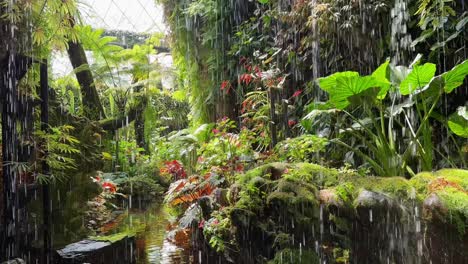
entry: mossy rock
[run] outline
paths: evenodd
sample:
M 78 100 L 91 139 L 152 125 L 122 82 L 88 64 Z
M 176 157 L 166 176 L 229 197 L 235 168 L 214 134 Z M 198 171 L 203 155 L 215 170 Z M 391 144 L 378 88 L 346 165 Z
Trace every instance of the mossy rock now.
M 428 186 L 430 182 L 436 178 L 434 174 L 430 172 L 421 172 L 409 180 L 409 182 L 414 189 L 415 187 L 415 191 L 419 199 L 422 200 L 428 195 Z
M 286 178 L 294 178 L 306 181 L 307 182 L 313 183 L 318 186 L 323 187 L 330 187 L 339 184 L 342 178 L 345 178 L 345 176 L 340 174 L 339 170 L 324 167 L 320 165 L 308 163 L 296 163 L 291 171 L 287 173 Z
M 450 187 L 432 194 L 424 201 L 424 216 L 426 219 L 436 223 L 442 224 L 449 223 L 454 226 L 461 236 L 465 235 L 468 225 L 468 193 Z
M 279 179 L 291 166 L 292 164 L 275 162 L 276 163 L 271 163 L 263 165 L 248 171 L 244 174 L 238 174 L 236 182 L 241 185 L 244 185 L 251 181 L 253 178 L 260 177 L 266 179 L 272 180 Z
M 456 169 L 442 169 L 434 173 L 436 177 L 442 177 L 449 181 L 450 181 L 454 182 L 458 184 L 466 191 L 468 191 L 468 170 Z
M 296 237 L 313 230 L 318 230 L 318 216 L 320 205 L 324 205 L 323 222 L 334 224 L 335 232 L 329 234 L 325 232 L 326 236 L 336 242 L 338 246 L 348 250 L 358 237 L 352 237 L 357 224 L 379 239 L 382 225 L 393 219 L 403 226 L 410 226 L 415 216 L 413 212 L 420 208 L 427 197 L 437 197 L 436 203 L 426 203 L 424 210 L 434 214 L 432 218 L 426 215 L 423 225 L 429 224 L 436 219 L 451 234 L 456 231 L 464 236 L 468 227 L 468 170 L 444 169 L 439 171 L 419 173 L 410 180 L 400 177 L 366 177 L 354 172 L 327 168 L 317 164 L 301 163 L 290 164 L 284 163 L 271 163 L 259 167 L 237 176 L 237 181 L 229 191 L 231 206 L 229 216 L 234 227 L 238 232 L 243 231 L 247 240 L 260 236 L 267 236 L 271 238 L 264 246 L 274 250 L 280 250 L 269 263 L 315 263 L 308 260 L 298 259 L 299 251 L 291 249 L 290 237 Z M 330 256 L 336 261 L 341 260 L 346 263 L 350 256 L 346 254 Z M 272 255 L 266 251 L 259 254 L 265 257 Z
M 354 180 L 354 185 L 357 187 L 356 190 L 363 189 L 374 192 L 381 193 L 385 194 L 391 197 L 396 198 L 400 200 L 409 200 L 415 198 L 415 191 L 410 183 L 405 178 L 401 177 L 387 177 L 383 178 L 379 177 L 362 177 Z
M 298 264 L 302 263 L 307 264 L 317 264 L 321 263 L 319 258 L 315 252 L 311 250 L 305 250 L 293 249 L 287 248 L 276 253 L 274 259 L 268 262 L 268 264 Z

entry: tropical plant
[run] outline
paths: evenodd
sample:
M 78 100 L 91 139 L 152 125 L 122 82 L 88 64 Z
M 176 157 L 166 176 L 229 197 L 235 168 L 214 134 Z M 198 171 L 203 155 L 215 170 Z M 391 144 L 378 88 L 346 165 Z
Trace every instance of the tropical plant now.
M 285 140 L 278 143 L 275 147 L 275 152 L 278 153 L 279 160 L 285 160 L 291 162 L 320 162 L 320 154 L 328 143 L 326 139 L 313 135 L 309 135 L 305 134 L 307 135 L 302 135 L 295 138 L 289 138 Z
M 436 66 L 430 63 L 419 65 L 419 57 L 409 68 L 402 66 L 391 66 L 388 61 L 383 64 L 370 76 L 361 76 L 356 72 L 339 72 L 318 80 L 318 86 L 329 94 L 328 104 L 331 108 L 324 110 L 329 114 L 343 114 L 353 122 L 339 131 L 339 135 L 330 141 L 344 147 L 361 157 L 378 174 L 383 176 L 402 175 L 407 173 L 414 175 L 413 168 L 428 170 L 433 168 L 434 154 L 443 157 L 449 165 L 454 166 L 453 162 L 438 149 L 432 142 L 432 131 L 431 122 L 435 119 L 447 123 L 435 110 L 440 101 L 442 94 L 451 92 L 462 84 L 465 77 L 468 73 L 468 61 L 461 63 L 448 72 L 435 76 Z M 345 142 L 345 134 L 351 135 L 354 140 L 361 144 L 354 145 Z M 303 118 L 307 120 L 317 118 L 317 109 Z M 411 161 L 417 159 L 416 165 Z M 399 136 L 398 129 L 402 132 Z
M 71 133 L 74 129 L 74 127 L 67 125 L 56 127 L 50 127 L 48 131 L 42 131 L 40 130 L 35 132 L 35 141 L 33 143 L 39 154 L 39 158 L 34 163 L 31 168 L 34 171 L 41 166 L 41 162 L 45 162 L 49 167 L 51 171 L 51 175 L 38 174 L 36 180 L 41 183 L 49 183 L 59 181 L 63 181 L 67 176 L 66 172 L 75 171 L 77 166 L 74 155 L 80 154 L 79 146 L 80 142 L 78 139 L 71 135 Z

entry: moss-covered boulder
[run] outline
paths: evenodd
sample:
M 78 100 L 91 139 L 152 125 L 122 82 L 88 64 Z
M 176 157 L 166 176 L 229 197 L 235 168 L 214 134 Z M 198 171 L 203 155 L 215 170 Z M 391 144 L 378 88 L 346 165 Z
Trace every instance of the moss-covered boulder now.
M 447 260 L 463 263 L 468 261 L 467 257 L 455 251 L 468 252 L 466 231 L 468 215 L 468 172 L 464 170 L 446 169 L 435 172 L 423 172 L 409 180 L 402 177 L 376 177 L 361 175 L 353 171 L 327 168 L 316 164 L 302 163 L 273 163 L 263 165 L 237 176 L 236 181 L 226 193 L 230 205 L 222 209 L 228 215 L 232 237 L 225 239 L 235 244 L 236 251 L 228 254 L 242 263 L 263 263 L 265 259 L 273 263 L 300 263 L 296 253 L 312 252 L 314 257 L 332 263 L 382 263 L 388 260 L 398 263 L 411 263 L 432 261 L 436 263 Z

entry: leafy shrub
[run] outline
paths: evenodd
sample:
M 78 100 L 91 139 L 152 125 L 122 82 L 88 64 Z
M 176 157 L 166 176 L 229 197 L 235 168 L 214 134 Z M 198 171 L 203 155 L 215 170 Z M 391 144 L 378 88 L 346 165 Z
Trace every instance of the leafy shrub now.
M 280 159 L 292 162 L 307 162 L 318 161 L 318 156 L 314 156 L 314 154 L 317 154 L 322 151 L 327 144 L 328 143 L 327 139 L 323 138 L 313 135 L 303 135 L 298 137 L 284 140 L 284 141 L 278 143 L 275 149 Z

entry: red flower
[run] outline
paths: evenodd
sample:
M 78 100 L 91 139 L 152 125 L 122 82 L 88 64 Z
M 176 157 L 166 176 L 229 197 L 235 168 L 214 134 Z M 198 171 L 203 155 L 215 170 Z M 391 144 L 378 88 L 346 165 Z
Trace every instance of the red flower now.
M 255 66 L 254 70 L 256 74 L 261 74 L 260 68 L 257 66 Z
M 251 74 L 242 74 L 240 77 L 240 82 L 242 83 L 246 83 L 244 84 L 249 85 L 251 82 L 253 78 Z
M 116 192 L 116 185 L 111 182 L 107 181 L 102 184 L 102 188 L 109 191 L 109 192 L 114 193 Z
M 220 133 L 220 130 L 216 129 L 212 129 L 212 133 L 216 134 Z
M 222 82 L 221 85 L 221 90 L 225 90 L 228 95 L 231 88 L 231 85 L 229 81 L 226 80 Z
M 298 90 L 294 92 L 292 96 L 293 97 L 297 97 L 302 94 L 302 90 Z
M 98 176 L 94 177 L 92 177 L 90 178 L 94 181 L 93 182 L 97 183 L 95 182 L 100 182 L 101 180 L 102 179 Z
M 205 221 L 203 220 L 201 220 L 198 226 L 201 230 L 202 229 L 204 228 Z
M 297 124 L 297 121 L 293 120 L 288 120 L 288 126 L 291 127 Z

